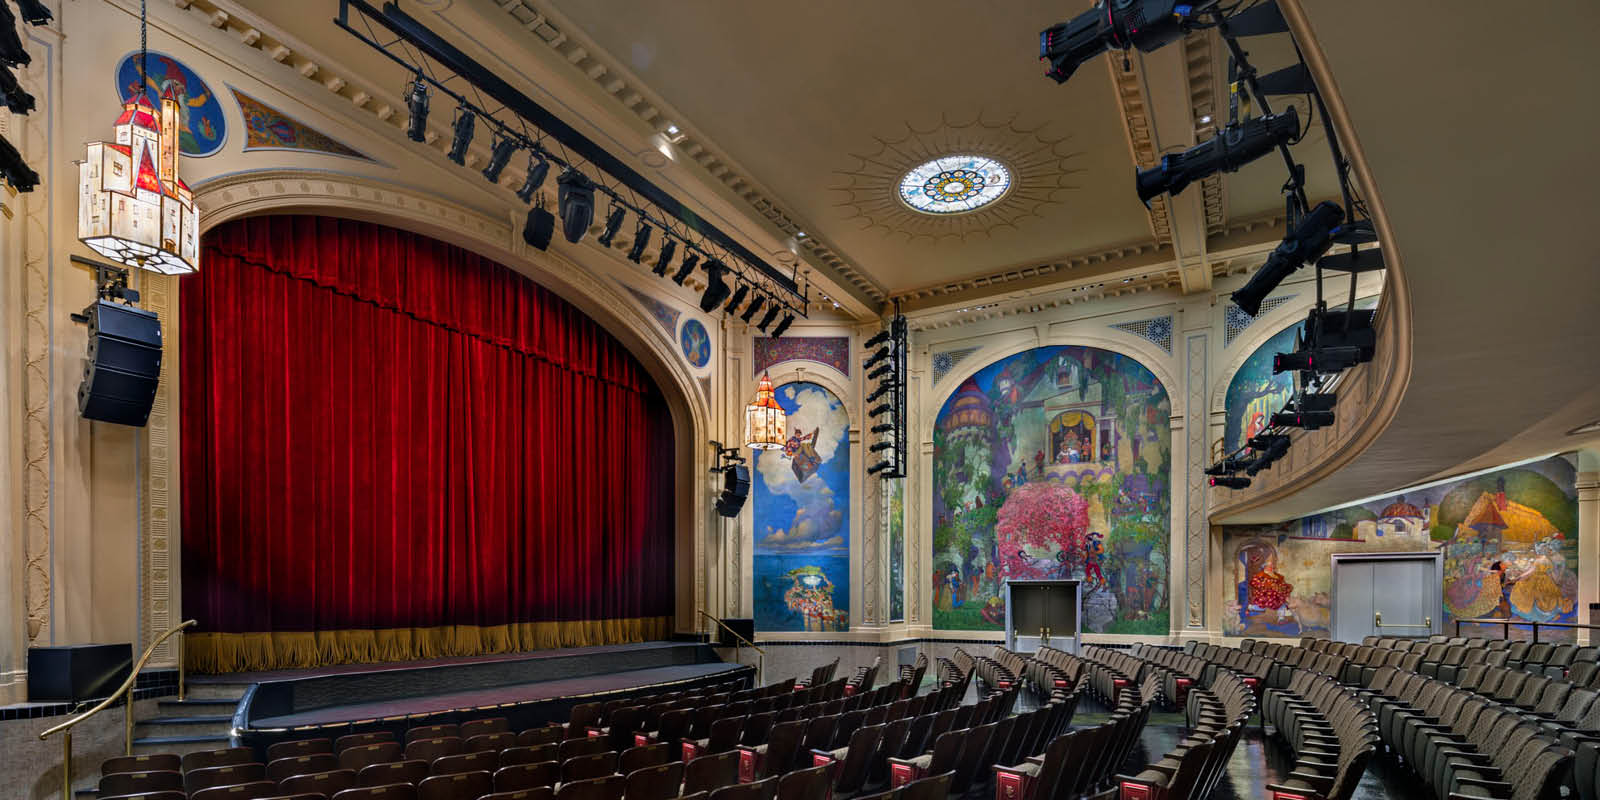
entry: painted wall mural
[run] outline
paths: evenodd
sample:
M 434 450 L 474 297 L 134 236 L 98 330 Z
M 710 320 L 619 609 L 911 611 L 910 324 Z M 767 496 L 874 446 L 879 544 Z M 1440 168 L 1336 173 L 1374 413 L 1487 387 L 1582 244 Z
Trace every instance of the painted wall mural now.
M 1214 599 L 1223 610 L 1222 630 L 1227 636 L 1330 636 L 1332 553 L 1443 551 L 1444 631 L 1452 632 L 1455 618 L 1495 617 L 1544 622 L 1575 622 L 1578 560 L 1576 470 L 1569 457 L 1559 457 L 1427 487 L 1275 525 L 1221 527 L 1222 562 L 1213 567 L 1212 584 L 1222 594 Z M 1560 639 L 1560 631 L 1541 630 L 1540 639 Z M 1515 635 L 1528 636 L 1531 628 L 1523 628 Z
M 164 94 L 171 92 L 178 102 L 180 151 L 184 156 L 201 157 L 212 155 L 220 149 L 226 138 L 226 124 L 218 97 L 201 77 L 185 64 L 168 55 L 154 51 L 148 52 L 148 75 L 142 65 L 137 51 L 123 58 L 117 67 L 116 76 L 119 101 L 125 103 L 142 89 L 153 106 L 158 107 Z
M 776 389 L 776 399 L 786 412 L 791 435 L 784 449 L 759 451 L 755 456 L 753 511 L 754 528 L 753 577 L 756 629 L 764 631 L 846 631 L 849 627 L 850 448 L 848 414 L 843 403 L 827 388 L 805 381 L 785 384 Z
M 1105 350 L 1076 346 L 1034 348 L 990 364 L 962 383 L 943 405 L 934 430 L 933 521 L 933 626 L 938 629 L 1002 631 L 1005 617 L 1002 583 L 1006 578 L 1077 578 L 1085 581 L 1084 630 L 1093 632 L 1165 634 L 1168 630 L 1171 438 L 1169 397 L 1150 370 L 1131 358 Z
M 850 370 L 849 343 L 848 337 L 810 337 L 788 336 L 781 338 L 756 336 L 753 344 L 752 375 L 758 375 L 777 363 L 792 360 L 809 360 L 828 365 L 848 377 Z
M 685 358 L 690 365 L 698 369 L 703 368 L 709 363 L 711 352 L 710 337 L 704 325 L 696 319 L 690 318 L 684 324 L 680 332 L 680 346 Z
M 904 479 L 892 479 L 886 487 L 886 514 L 888 522 L 889 608 L 889 622 L 904 622 L 905 615 L 904 592 L 905 530 Z
M 1259 346 L 1247 357 L 1230 381 L 1225 396 L 1225 422 L 1224 443 L 1229 452 L 1242 448 L 1247 440 L 1266 428 L 1272 414 L 1281 410 L 1293 394 L 1293 373 L 1272 374 L 1272 366 L 1274 354 L 1293 351 L 1305 323 L 1297 322 L 1287 327 Z M 1378 296 L 1356 299 L 1356 309 L 1376 308 Z
M 231 86 L 230 90 L 239 106 L 245 129 L 246 140 L 243 151 L 268 150 L 272 151 L 287 150 L 317 153 L 373 161 L 369 157 L 358 151 L 275 108 Z

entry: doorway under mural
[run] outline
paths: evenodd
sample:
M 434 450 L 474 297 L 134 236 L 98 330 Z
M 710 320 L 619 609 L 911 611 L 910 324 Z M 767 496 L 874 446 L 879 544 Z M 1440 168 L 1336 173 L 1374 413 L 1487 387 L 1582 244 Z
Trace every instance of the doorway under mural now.
M 755 457 L 753 510 L 754 530 L 753 578 L 755 625 L 761 631 L 835 632 L 849 630 L 849 555 L 850 467 L 849 416 L 843 404 L 830 390 L 811 382 L 800 381 L 780 385 L 774 396 L 786 413 L 790 434 L 783 449 L 758 451 Z
M 1005 579 L 1078 579 L 1084 581 L 1083 630 L 1104 633 L 1165 634 L 1168 630 L 1171 427 L 1169 395 L 1152 372 L 1136 360 L 1107 350 L 1078 346 L 1049 346 L 1024 351 L 984 367 L 960 385 L 942 407 L 934 429 L 933 521 L 934 525 L 932 569 L 933 628 L 1003 631 L 1005 616 Z

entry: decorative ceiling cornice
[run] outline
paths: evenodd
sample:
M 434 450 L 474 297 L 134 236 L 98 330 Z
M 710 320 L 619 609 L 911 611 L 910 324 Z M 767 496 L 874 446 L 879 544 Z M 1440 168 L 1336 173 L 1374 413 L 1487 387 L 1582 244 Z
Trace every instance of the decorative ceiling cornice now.
M 1196 131 L 1197 140 L 1206 141 L 1219 133 L 1216 121 L 1219 117 L 1220 99 L 1216 54 L 1217 40 L 1210 30 L 1190 32 L 1182 41 L 1191 106 L 1191 118 L 1197 121 L 1208 118 L 1212 121 L 1200 124 Z M 1226 222 L 1222 173 L 1213 173 L 1202 180 L 1199 186 L 1202 196 L 1208 237 L 1218 235 L 1226 230 Z
M 1152 137 L 1142 70 L 1134 60 L 1124 59 L 1126 66 L 1119 67 L 1114 63 L 1111 69 L 1114 90 L 1123 119 L 1132 157 L 1138 170 L 1154 166 L 1159 159 Z M 1167 246 L 1172 243 L 1171 224 L 1167 203 L 1167 196 L 1163 194 L 1151 199 L 1149 205 L 1152 236 L 1158 245 Z
M 662 110 L 667 104 L 638 82 L 629 80 L 625 69 L 600 53 L 599 48 L 577 41 L 573 33 L 563 29 L 552 17 L 556 14 L 537 0 L 497 0 L 498 5 L 528 34 L 557 53 L 631 113 L 666 137 L 669 122 Z M 745 171 L 736 167 L 730 158 L 691 130 L 686 122 L 679 122 L 679 133 L 668 137 L 679 150 L 742 199 L 764 219 L 793 238 L 805 230 L 778 202 Z M 800 248 L 864 294 L 881 303 L 888 295 L 881 286 L 814 235 L 796 238 Z
M 1045 293 L 1018 299 L 1000 300 L 969 307 L 908 316 L 908 324 L 912 332 L 945 329 L 984 321 L 1040 312 L 1105 299 L 1179 288 L 1181 284 L 1177 269 L 1164 268 L 1141 277 L 1090 282 L 1075 286 L 1064 285 Z
M 1072 184 L 1072 176 L 1086 171 L 1071 164 L 1085 153 L 1069 149 L 1070 135 L 1049 135 L 1042 124 L 1030 128 L 1017 125 L 1017 113 L 1003 118 L 987 118 L 982 112 L 969 121 L 952 121 L 947 113 L 925 130 L 908 121 L 902 131 L 890 136 L 875 136 L 876 148 L 870 152 L 851 154 L 855 162 L 847 169 L 834 170 L 839 183 L 829 189 L 837 198 L 833 205 L 843 211 L 845 221 L 859 223 L 863 228 L 910 241 L 966 240 L 1007 228 L 1015 229 L 1022 221 L 1040 217 L 1039 210 L 1058 203 L 1061 194 L 1080 188 Z M 908 207 L 899 197 L 900 182 L 907 172 L 923 163 L 954 154 L 969 154 L 993 158 L 1010 170 L 1011 186 L 1002 198 L 972 212 L 930 215 Z

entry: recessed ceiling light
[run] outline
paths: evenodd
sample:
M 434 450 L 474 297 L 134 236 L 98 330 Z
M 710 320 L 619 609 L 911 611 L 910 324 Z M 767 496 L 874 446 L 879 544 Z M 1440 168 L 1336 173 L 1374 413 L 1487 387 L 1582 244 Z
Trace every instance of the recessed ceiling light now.
M 667 124 L 666 132 L 670 135 L 675 135 L 679 133 L 680 129 L 674 124 Z
M 1211 123 L 1212 119 L 1212 115 L 1203 115 L 1199 120 L 1200 124 L 1207 124 Z
M 1011 174 L 1008 168 L 995 159 L 983 156 L 967 154 L 940 157 L 914 167 L 900 179 L 899 196 L 906 205 L 917 211 L 934 215 L 960 214 L 977 210 L 1002 198 L 1011 186 Z
M 803 231 L 799 231 L 796 235 L 797 238 L 805 238 L 807 235 L 807 233 Z

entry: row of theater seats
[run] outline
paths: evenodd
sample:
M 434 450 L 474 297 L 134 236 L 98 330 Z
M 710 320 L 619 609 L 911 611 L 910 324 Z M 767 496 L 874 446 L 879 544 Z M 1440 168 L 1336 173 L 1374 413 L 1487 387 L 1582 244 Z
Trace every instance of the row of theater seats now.
M 1296 670 L 1285 688 L 1269 688 L 1264 691 L 1260 709 L 1263 725 L 1271 725 L 1275 733 L 1289 745 L 1296 758 L 1288 777 L 1267 787 L 1274 800 L 1304 800 L 1309 797 L 1330 800 L 1347 800 L 1355 790 L 1378 743 L 1376 718 L 1357 692 L 1331 677 L 1306 670 Z
M 1600 688 L 1600 647 L 1484 638 L 1450 637 L 1436 635 L 1427 639 L 1370 636 L 1359 645 L 1319 639 L 1302 639 L 1298 649 L 1339 654 L 1351 660 L 1351 672 L 1343 675 L 1347 683 L 1363 682 L 1380 666 L 1393 666 L 1451 680 L 1457 673 L 1477 664 L 1510 668 L 1553 677 L 1563 677 L 1580 684 Z M 1240 646 L 1244 649 L 1270 655 L 1270 651 L 1287 647 L 1245 639 Z
M 1249 718 L 1256 712 L 1256 700 L 1251 688 L 1240 675 L 1224 670 L 1215 673 L 1208 685 L 1196 685 L 1187 692 L 1185 707 L 1190 734 L 1174 749 L 1136 775 L 1117 777 L 1124 797 L 1160 799 L 1165 798 L 1203 798 L 1208 796 L 1222 778 Z M 1176 660 L 1189 657 L 1169 650 Z
M 1052 739 L 1042 755 L 1010 766 L 996 766 L 996 798 L 1010 800 L 1075 800 L 1079 798 L 1110 800 L 1119 796 L 1120 788 L 1114 777 L 1138 742 L 1160 690 L 1155 679 L 1138 685 L 1112 664 L 1093 661 L 1088 653 L 1082 659 L 1052 648 L 1043 648 L 1030 659 L 1040 664 L 1025 666 L 1023 672 L 1039 674 L 1040 665 L 1085 676 L 1080 690 L 1089 693 L 1113 711 L 1106 723 L 1072 730 Z M 1092 677 L 1101 674 L 1107 679 L 1097 683 Z M 1059 687 L 1052 690 L 1053 694 L 1064 692 Z M 1102 692 L 1096 685 L 1109 689 Z

